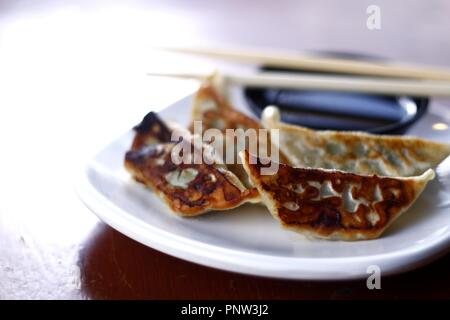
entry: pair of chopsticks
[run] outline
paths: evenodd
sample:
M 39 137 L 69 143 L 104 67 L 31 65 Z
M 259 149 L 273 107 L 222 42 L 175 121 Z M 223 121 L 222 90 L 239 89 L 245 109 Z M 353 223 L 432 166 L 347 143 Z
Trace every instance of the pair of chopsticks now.
M 308 56 L 285 53 L 254 51 L 238 51 L 214 49 L 184 48 L 159 48 L 167 51 L 190 54 L 239 62 L 277 67 L 345 74 L 349 74 L 353 76 L 339 75 L 293 74 L 278 72 L 266 72 L 250 74 L 221 74 L 226 83 L 255 87 L 267 87 L 283 89 L 308 89 L 398 95 L 423 96 L 450 96 L 450 70 L 438 69 L 429 67 L 393 64 L 386 64 L 364 61 Z M 205 79 L 208 75 L 196 73 L 157 73 L 153 72 L 148 75 L 200 79 Z

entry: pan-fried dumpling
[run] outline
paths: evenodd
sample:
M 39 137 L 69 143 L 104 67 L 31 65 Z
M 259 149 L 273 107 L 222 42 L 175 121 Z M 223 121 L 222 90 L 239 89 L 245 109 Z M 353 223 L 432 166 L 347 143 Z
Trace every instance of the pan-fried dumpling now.
M 412 176 L 421 174 L 430 168 L 435 167 L 450 154 L 450 145 L 421 139 L 414 137 L 377 135 L 358 132 L 321 131 L 308 129 L 303 127 L 281 123 L 279 110 L 275 107 L 266 107 L 261 118 L 263 126 L 269 129 L 279 129 L 279 139 L 271 139 L 275 143 L 288 159 L 288 163 L 297 167 L 304 167 L 334 169 L 361 174 L 374 174 L 386 176 Z
M 261 170 L 265 165 L 261 164 L 261 160 L 244 151 L 241 155 L 245 169 L 260 193 L 262 201 L 268 208 L 271 213 L 283 226 L 308 236 L 336 240 L 362 240 L 378 238 L 388 226 L 412 205 L 421 193 L 428 182 L 434 178 L 434 172 L 431 168 L 420 176 L 412 177 L 383 177 L 375 175 L 360 175 L 334 170 L 303 168 L 297 168 L 287 165 L 279 164 L 278 172 L 272 175 L 260 175 Z
M 226 102 L 223 96 L 216 89 L 211 80 L 206 80 L 201 86 L 194 97 L 191 112 L 192 123 L 196 120 L 202 121 L 204 130 L 205 129 L 213 128 L 221 130 L 224 134 L 226 129 L 248 129 L 250 128 L 257 129 L 261 128 L 259 121 L 249 117 L 246 115 L 238 111 Z M 191 131 L 193 130 L 193 126 L 191 123 Z
M 222 152 L 225 155 L 227 151 L 226 146 L 226 141 L 225 137 L 226 129 L 253 129 L 257 130 L 261 128 L 258 121 L 249 117 L 242 113 L 236 110 L 226 102 L 223 96 L 218 92 L 213 84 L 212 79 L 207 79 L 202 85 L 194 96 L 191 113 L 191 120 L 190 131 L 194 133 L 194 121 L 201 121 L 202 125 L 202 130 L 213 129 L 218 129 L 222 133 L 221 137 L 224 147 Z M 252 188 L 247 176 L 241 164 L 238 163 L 238 152 L 244 149 L 246 145 L 239 145 L 236 138 L 234 148 L 228 151 L 235 155 L 235 159 L 234 163 L 228 164 L 229 169 L 239 177 L 248 188 Z
M 218 76 L 217 74 L 205 80 L 195 95 L 193 101 L 191 113 L 191 124 L 189 128 L 192 133 L 194 133 L 194 121 L 201 121 L 202 125 L 202 130 L 212 129 L 216 129 L 220 130 L 222 134 L 221 138 L 224 143 L 223 155 L 226 155 L 228 145 L 225 138 L 227 129 L 240 129 L 244 130 L 253 129 L 258 135 L 264 133 L 259 129 L 263 129 L 258 120 L 252 118 L 237 110 L 226 101 L 222 93 L 217 88 Z M 247 140 L 241 140 L 235 139 L 234 148 L 227 151 L 235 155 L 235 163 L 227 163 L 228 169 L 238 176 L 247 188 L 253 188 L 243 168 L 238 155 L 240 151 L 249 148 Z M 256 144 L 259 150 L 265 150 L 270 157 L 277 156 L 276 160 L 286 163 L 287 160 L 283 153 L 278 150 L 275 145 L 271 145 L 269 132 L 267 132 L 264 139 L 257 138 Z
M 149 145 L 137 150 L 127 152 L 125 158 L 125 167 L 137 181 L 149 187 L 171 208 L 173 212 L 181 216 L 196 216 L 211 210 L 227 210 L 238 206 L 245 202 L 259 202 L 259 193 L 254 189 L 248 189 L 244 187 L 238 178 L 223 165 L 214 163 L 210 164 L 203 163 L 199 164 L 182 163 L 178 164 L 172 161 L 171 151 L 176 144 L 172 143 Z
M 173 132 L 177 131 L 177 136 L 183 137 L 182 143 L 191 144 L 192 137 L 188 130 L 173 125 L 169 125 L 162 121 L 156 113 L 150 112 L 144 118 L 141 123 L 134 127 L 135 134 L 130 151 L 125 154 L 125 166 L 135 180 L 151 188 L 159 197 L 163 199 L 176 214 L 183 216 L 193 216 L 202 214 L 211 210 L 224 210 L 233 208 L 245 202 L 259 202 L 259 194 L 255 188 L 247 189 L 238 178 L 228 169 L 207 144 L 202 144 L 202 156 L 204 148 L 209 148 L 209 152 L 204 155 L 209 157 L 210 161 L 204 164 L 176 164 L 172 162 L 171 151 L 177 143 L 171 141 Z

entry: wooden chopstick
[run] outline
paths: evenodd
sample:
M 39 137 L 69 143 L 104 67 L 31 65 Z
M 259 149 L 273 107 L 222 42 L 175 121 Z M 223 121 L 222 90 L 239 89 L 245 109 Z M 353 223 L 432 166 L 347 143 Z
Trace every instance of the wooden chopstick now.
M 255 74 L 221 74 L 225 82 L 231 84 L 253 87 L 275 88 L 284 89 L 302 89 L 368 93 L 392 95 L 425 96 L 450 96 L 450 81 L 416 80 L 388 79 L 379 79 L 367 77 L 335 76 L 311 74 L 290 74 L 278 72 L 263 72 Z M 156 76 L 173 77 L 189 79 L 197 79 L 202 80 L 207 78 L 209 74 L 191 73 L 165 73 L 152 72 L 147 75 Z
M 438 80 L 450 80 L 450 70 L 442 68 L 390 63 L 382 63 L 353 60 L 302 55 L 286 52 L 251 50 L 236 50 L 180 47 L 161 47 L 160 50 L 191 54 L 246 63 L 251 63 L 276 67 L 295 68 L 305 70 L 343 73 L 370 76 L 376 76 L 419 79 Z

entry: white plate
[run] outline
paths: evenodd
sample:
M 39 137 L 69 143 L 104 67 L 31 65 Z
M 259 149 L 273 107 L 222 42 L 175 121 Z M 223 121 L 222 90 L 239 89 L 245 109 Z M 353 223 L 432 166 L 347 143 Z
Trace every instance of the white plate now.
M 450 158 L 437 169 L 437 179 L 431 182 L 413 207 L 401 217 L 380 239 L 360 242 L 311 241 L 294 232 L 282 229 L 277 221 L 273 219 L 265 207 L 258 205 L 246 205 L 227 212 L 215 212 L 195 218 L 181 218 L 171 214 L 167 208 L 154 194 L 131 180 L 123 166 L 123 157 L 131 142 L 132 136 L 131 130 L 101 150 L 85 167 L 77 187 L 77 191 L 83 202 L 107 224 L 131 238 L 148 246 L 179 258 L 215 268 L 253 275 L 293 279 L 314 279 L 321 280 L 362 278 L 367 276 L 367 268 L 372 265 L 379 266 L 383 275 L 401 272 L 415 268 L 431 261 L 446 252 L 450 244 Z M 447 109 L 434 105 L 427 115 L 415 127 L 413 134 L 440 140 L 448 140 L 449 130 L 436 131 L 431 128 L 434 122 L 450 123 Z M 174 120 L 187 125 L 190 96 L 164 109 L 160 114 L 165 120 Z

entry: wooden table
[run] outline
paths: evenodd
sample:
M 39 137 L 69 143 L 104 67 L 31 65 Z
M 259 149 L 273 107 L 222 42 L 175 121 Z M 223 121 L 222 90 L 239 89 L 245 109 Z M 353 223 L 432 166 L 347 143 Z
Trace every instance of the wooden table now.
M 48 1 L 40 5 L 2 1 L 0 17 L 0 144 L 2 150 L 0 173 L 0 298 L 38 298 L 93 299 L 132 298 L 167 299 L 332 299 L 385 298 L 450 298 L 450 255 L 446 256 L 422 269 L 397 276 L 382 278 L 382 290 L 367 290 L 365 281 L 343 282 L 314 282 L 286 281 L 240 275 L 207 268 L 174 258 L 146 247 L 120 234 L 101 222 L 81 204 L 73 190 L 73 181 L 84 159 L 132 125 L 150 109 L 158 109 L 194 90 L 196 83 L 149 79 L 144 74 L 149 68 L 191 66 L 206 69 L 214 65 L 211 61 L 202 61 L 186 58 L 173 60 L 149 50 L 149 46 L 163 40 L 179 43 L 225 43 L 308 49 L 357 51 L 417 62 L 450 65 L 450 22 L 446 16 L 450 5 L 445 1 L 407 1 L 403 2 L 378 1 L 382 11 L 382 31 L 369 31 L 365 26 L 365 4 L 355 1 L 337 4 L 319 4 L 315 1 L 260 2 L 260 8 L 237 0 L 214 6 L 208 1 L 188 4 L 181 1 L 144 3 L 134 2 L 132 7 L 102 6 L 95 2 L 81 1 L 76 6 L 66 1 Z

